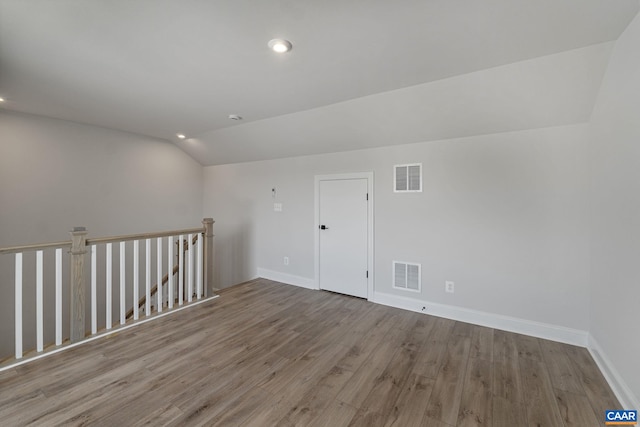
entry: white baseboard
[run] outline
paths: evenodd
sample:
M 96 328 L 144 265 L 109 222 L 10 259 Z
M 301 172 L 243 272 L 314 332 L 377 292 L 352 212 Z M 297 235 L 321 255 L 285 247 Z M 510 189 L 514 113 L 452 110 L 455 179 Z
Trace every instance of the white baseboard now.
M 270 280 L 314 290 L 317 289 L 315 285 L 315 280 L 308 278 L 289 274 L 266 269 L 262 268 L 257 268 L 257 276 Z
M 448 305 L 423 301 L 411 298 L 393 295 L 379 292 L 375 292 L 373 302 L 389 306 L 432 315 L 482 326 L 528 335 L 559 342 L 586 347 L 588 342 L 588 332 L 524 319 L 506 316 L 470 309 Z
M 596 339 L 589 333 L 588 348 L 589 351 L 620 403 L 625 409 L 636 410 L 640 409 L 640 399 L 633 392 L 626 383 Z

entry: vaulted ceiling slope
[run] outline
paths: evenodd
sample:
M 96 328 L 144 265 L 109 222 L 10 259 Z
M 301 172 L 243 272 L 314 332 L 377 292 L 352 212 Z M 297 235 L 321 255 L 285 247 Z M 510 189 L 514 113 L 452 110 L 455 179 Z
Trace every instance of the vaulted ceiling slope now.
M 639 10 L 638 0 L 367 0 L 276 0 L 272 1 L 236 0 L 112 0 L 0 0 L 0 96 L 6 98 L 2 108 L 112 128 L 174 141 L 197 160 L 206 165 L 327 152 L 572 123 L 588 119 L 611 46 Z M 267 48 L 268 40 L 283 37 L 294 44 L 292 52 L 279 56 Z M 174 138 L 178 131 L 190 137 L 181 143 Z M 243 121 L 229 121 L 228 114 L 241 114 Z

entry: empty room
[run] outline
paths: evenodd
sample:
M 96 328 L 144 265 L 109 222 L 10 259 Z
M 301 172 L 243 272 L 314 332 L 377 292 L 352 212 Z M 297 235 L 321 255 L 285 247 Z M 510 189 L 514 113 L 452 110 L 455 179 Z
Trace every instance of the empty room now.
M 151 0 L 0 0 L 0 421 L 0 425 L 434 426 L 576 426 L 635 425 L 640 407 L 640 54 L 640 0 L 345 0 L 341 1 Z

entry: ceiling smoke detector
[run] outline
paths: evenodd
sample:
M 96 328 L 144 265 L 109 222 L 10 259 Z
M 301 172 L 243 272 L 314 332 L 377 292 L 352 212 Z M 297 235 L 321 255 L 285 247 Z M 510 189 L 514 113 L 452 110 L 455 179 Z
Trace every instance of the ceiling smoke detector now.
M 242 120 L 242 117 L 236 114 L 231 114 L 227 117 L 232 120 L 238 121 Z
M 288 40 L 280 39 L 273 39 L 268 42 L 268 44 L 269 48 L 278 53 L 285 53 L 291 50 L 292 48 L 292 44 Z

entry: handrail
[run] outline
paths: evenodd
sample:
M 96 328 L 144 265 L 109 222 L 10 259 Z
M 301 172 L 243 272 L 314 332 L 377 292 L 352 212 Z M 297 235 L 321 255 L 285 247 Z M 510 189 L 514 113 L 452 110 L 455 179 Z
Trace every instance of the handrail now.
M 54 248 L 71 247 L 72 243 L 69 241 L 62 242 L 57 242 L 38 244 L 26 245 L 9 247 L 5 248 L 0 248 L 0 255 L 39 250 L 50 248 Z
M 139 300 L 137 310 L 141 309 L 146 303 L 146 295 L 143 295 Z M 157 294 L 158 288 L 157 282 L 151 289 L 150 294 L 151 298 L 152 297 Z M 167 272 L 162 279 L 161 284 L 164 285 L 169 282 L 169 275 Z M 178 274 L 179 270 L 179 264 L 174 264 L 172 271 L 172 275 Z M 134 312 L 134 308 L 130 308 L 127 312 L 125 317 L 128 319 L 132 316 Z M 192 240 L 191 245 L 195 244 L 198 238 L 199 234 L 194 234 Z M 175 242 L 178 247 L 180 246 L 180 243 L 184 243 L 185 245 L 189 245 L 188 244 L 185 238 L 184 242 Z M 183 252 L 186 252 L 188 250 L 183 245 Z M 188 234 L 187 232 L 182 234 Z
M 135 240 L 140 240 L 150 238 L 155 238 L 173 236 L 184 234 L 194 234 L 204 232 L 204 227 L 187 229 L 150 233 L 142 233 L 127 235 L 86 239 L 86 246 L 101 244 Z M 0 255 L 39 250 L 50 248 L 72 247 L 72 241 L 63 241 L 61 242 L 42 243 L 38 244 L 24 245 L 0 248 Z
M 153 238 L 166 237 L 187 234 L 203 233 L 205 228 L 201 227 L 197 228 L 151 233 L 143 233 L 119 236 L 98 238 L 90 238 L 86 239 L 86 246 L 101 244 L 121 242 L 126 241 L 148 239 Z
M 146 295 L 144 295 L 139 299 L 137 309 L 140 310 L 146 303 Z M 151 289 L 150 293 L 152 297 L 157 294 L 158 288 L 157 282 Z M 127 311 L 125 318 L 130 319 L 134 312 L 134 308 L 132 308 Z M 162 279 L 162 286 L 169 282 L 169 275 L 165 274 Z M 172 275 L 175 275 L 179 270 L 179 266 L 175 265 L 173 268 Z

